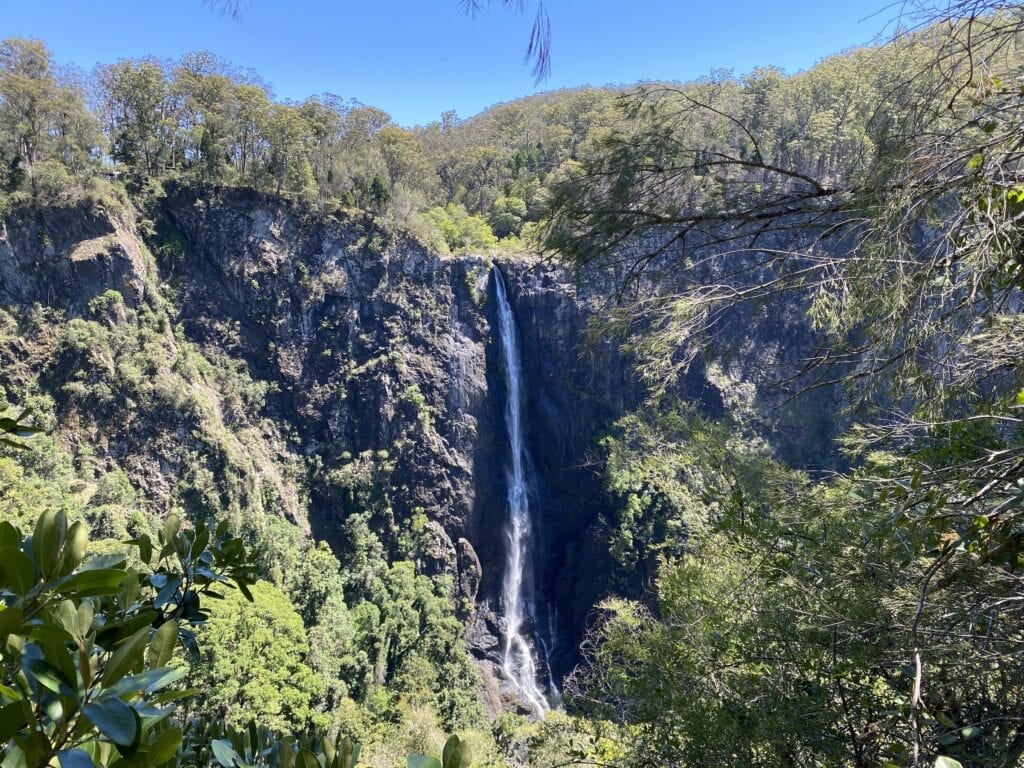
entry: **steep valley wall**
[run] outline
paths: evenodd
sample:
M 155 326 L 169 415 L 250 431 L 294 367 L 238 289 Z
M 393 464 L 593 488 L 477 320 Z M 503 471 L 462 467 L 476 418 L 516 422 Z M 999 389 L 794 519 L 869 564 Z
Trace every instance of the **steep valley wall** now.
M 0 232 L 0 290 L 6 333 L 0 346 L 0 375 L 9 398 L 52 397 L 57 430 L 75 451 L 86 445 L 97 465 L 122 469 L 157 512 L 180 506 L 194 516 L 225 509 L 239 522 L 282 516 L 333 547 L 345 566 L 345 520 L 367 506 L 376 510 L 375 524 L 388 532 L 418 516 L 430 539 L 417 564 L 422 573 L 450 575 L 472 650 L 485 665 L 496 660 L 505 503 L 504 387 L 499 369 L 490 260 L 480 256 L 441 257 L 413 239 L 388 234 L 365 215 L 322 215 L 243 191 L 205 194 L 179 189 L 143 217 L 94 206 L 19 211 L 7 217 Z M 551 663 L 558 676 L 570 670 L 592 605 L 607 591 L 613 564 L 604 545 L 602 497 L 593 461 L 594 440 L 617 418 L 642 402 L 644 394 L 616 342 L 585 343 L 588 321 L 603 297 L 583 291 L 563 268 L 524 257 L 499 260 L 519 324 L 525 390 L 525 431 L 536 466 L 543 537 L 539 566 L 543 596 L 557 605 L 559 649 Z M 681 387 L 713 413 L 723 410 L 722 394 L 697 366 Z M 89 333 L 117 351 L 108 355 Z

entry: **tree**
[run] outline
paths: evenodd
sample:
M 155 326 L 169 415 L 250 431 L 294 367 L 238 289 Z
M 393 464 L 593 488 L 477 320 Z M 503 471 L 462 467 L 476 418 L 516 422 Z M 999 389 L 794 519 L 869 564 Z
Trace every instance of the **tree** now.
M 506 196 L 500 198 L 495 202 L 489 217 L 489 222 L 495 236 L 499 238 L 519 235 L 527 212 L 526 203 L 520 198 L 512 196 Z
M 674 764 L 709 766 L 738 762 L 754 766 L 911 764 L 944 756 L 979 766 L 1016 764 L 1024 747 L 1018 694 L 1020 670 L 1014 638 L 1019 626 L 1016 578 L 1001 564 L 978 562 L 971 578 L 952 580 L 922 597 L 922 585 L 936 569 L 935 552 L 950 547 L 976 548 L 980 537 L 901 511 L 886 496 L 872 492 L 870 480 L 891 457 L 878 455 L 853 476 L 819 484 L 773 460 L 763 444 L 737 424 L 710 424 L 691 407 L 625 419 L 606 468 L 611 492 L 634 497 L 610 523 L 613 545 L 628 537 L 635 550 L 657 554 L 655 605 L 614 599 L 605 602 L 603 617 L 583 645 L 587 663 L 578 668 L 566 689 L 573 704 L 594 717 L 618 724 L 627 765 Z M 979 625 L 978 601 L 984 602 L 984 625 Z M 926 664 L 927 678 L 918 680 L 921 663 Z
M 279 196 L 283 191 L 296 192 L 300 194 L 309 194 L 315 182 L 306 152 L 306 144 L 308 140 L 308 127 L 298 109 L 290 106 L 274 104 L 271 108 L 266 130 L 270 152 L 270 166 L 276 180 L 276 192 Z
M 4 756 L 12 765 L 43 766 L 55 759 L 63 766 L 108 765 L 123 757 L 139 756 L 139 765 L 158 765 L 174 757 L 182 749 L 183 731 L 169 719 L 172 709 L 161 707 L 181 696 L 173 687 L 185 674 L 168 666 L 179 646 L 195 646 L 192 627 L 206 618 L 202 601 L 219 585 L 231 582 L 246 594 L 254 575 L 239 541 L 228 535 L 224 525 L 214 532 L 201 525 L 183 531 L 177 518 L 168 519 L 156 548 L 147 536 L 134 541 L 145 574 L 128 567 L 124 554 L 86 558 L 89 537 L 82 521 L 69 526 L 63 512 L 46 511 L 39 518 L 31 537 L 25 537 L 8 522 L 0 522 L 0 546 L 4 550 L 2 627 L 3 727 L 0 733 Z
M 247 84 L 235 85 L 233 102 L 234 110 L 232 122 L 234 126 L 234 154 L 237 158 L 239 177 L 244 184 L 248 178 L 254 178 L 258 189 L 258 171 L 267 149 L 266 129 L 271 106 L 265 91 L 258 86 Z
M 380 212 L 390 199 L 391 195 L 388 184 L 380 174 L 375 174 L 372 180 L 370 191 L 370 199 L 375 210 Z
M 304 644 L 301 621 L 275 588 L 255 580 L 256 570 L 239 539 L 229 534 L 224 523 L 214 531 L 201 524 L 185 529 L 176 517 L 169 518 L 155 541 L 144 535 L 131 542 L 132 554 L 90 554 L 87 528 L 81 520 L 69 526 L 63 513 L 48 511 L 40 516 L 31 536 L 24 536 L 7 521 L 0 522 L 2 608 L 0 616 L 0 754 L 7 765 L 37 768 L 57 764 L 65 768 L 132 764 L 144 768 L 175 764 L 232 768 L 243 765 L 282 768 L 316 764 L 327 768 L 354 768 L 360 748 L 344 733 L 334 738 L 315 732 L 301 736 L 268 727 L 303 728 L 309 711 L 303 697 L 318 688 L 309 671 L 292 652 Z M 232 702 L 249 706 L 227 718 L 247 726 L 239 731 L 202 701 L 183 715 L 177 707 L 198 692 L 181 686 L 200 651 L 197 640 L 211 640 L 214 676 L 232 674 L 207 692 L 219 705 Z M 444 747 L 443 767 L 470 768 L 469 749 L 453 736 Z M 410 755 L 410 765 L 442 765 L 437 759 Z M 197 634 L 192 631 L 209 619 L 211 623 Z M 9 422 L 2 422 L 0 430 L 11 434 Z M 28 436 L 30 428 L 15 430 Z
M 48 50 L 41 41 L 7 38 L 0 42 L 0 157 L 12 172 L 7 186 L 16 187 L 20 178 L 27 178 L 32 191 L 38 191 L 40 182 L 47 179 L 39 174 L 48 169 L 51 175 L 65 168 L 80 173 L 88 164 L 101 139 L 95 120 L 87 111 L 80 91 L 71 84 L 61 82 L 53 71 Z M 46 192 L 60 192 L 60 178 L 48 180 Z
M 183 55 L 175 70 L 172 92 L 181 102 L 180 127 L 187 139 L 187 154 L 200 179 L 207 181 L 222 181 L 228 172 L 230 156 L 229 146 L 231 99 L 233 88 L 227 65 L 209 52 L 196 52 Z
M 33 40 L 7 39 L 0 44 L 0 93 L 3 97 L 3 109 L 0 116 L 7 132 L 13 136 L 15 143 L 14 150 L 25 164 L 29 175 L 35 164 L 42 159 L 43 145 L 47 138 L 53 105 L 57 100 L 57 85 L 51 74 L 49 52 L 42 42 Z
M 958 291 L 929 283 L 950 254 L 980 253 L 1006 236 L 988 231 L 981 220 L 990 205 L 1002 205 L 995 224 L 1012 222 L 1012 201 L 972 197 L 1002 173 L 1001 187 L 1011 190 L 1016 159 L 1002 131 L 1016 123 L 1014 95 L 998 73 L 1015 66 L 1013 40 L 1021 22 L 1014 3 L 966 2 L 953 5 L 949 14 L 960 21 L 948 33 L 938 23 L 883 47 L 832 60 L 781 83 L 770 73 L 756 73 L 741 83 L 726 75 L 685 87 L 646 87 L 623 97 L 622 105 L 633 124 L 604 138 L 597 153 L 567 167 L 552 187 L 545 234 L 548 248 L 581 267 L 615 258 L 616 248 L 627 243 L 639 251 L 620 276 L 624 285 L 638 285 L 648 269 L 666 269 L 680 289 L 670 303 L 650 302 L 676 317 L 666 334 L 680 342 L 710 333 L 725 307 L 790 291 L 812 296 L 811 319 L 830 334 L 827 367 L 863 361 L 868 347 L 876 364 L 855 374 L 865 384 L 902 365 L 913 365 L 915 353 L 972 324 L 965 314 L 979 316 L 1004 302 L 997 290 L 992 302 L 970 303 L 938 325 L 926 317 Z M 894 308 L 883 304 L 893 297 L 921 310 L 920 322 L 885 324 L 865 322 Z M 1002 262 L 955 273 L 967 283 L 997 281 Z M 918 224 L 947 219 L 939 229 L 914 234 Z M 887 332 L 912 330 L 918 336 L 899 339 Z
M 425 189 L 431 192 L 436 186 L 436 172 L 430 163 L 418 138 L 411 132 L 390 124 L 380 129 L 373 138 L 378 147 L 387 168 L 387 173 L 392 187 L 398 184 Z
M 232 592 L 211 607 L 209 620 L 199 633 L 199 641 L 206 648 L 208 676 L 203 706 L 218 712 L 230 727 L 244 728 L 254 721 L 280 733 L 301 733 L 313 726 L 327 726 L 326 716 L 313 710 L 314 701 L 322 697 L 324 682 L 314 674 L 305 661 L 309 653 L 304 625 L 301 618 L 281 591 L 265 581 L 251 586 L 253 601 Z
M 106 98 L 106 120 L 112 139 L 111 155 L 128 166 L 139 178 L 155 176 L 173 156 L 175 119 L 170 101 L 170 88 L 164 69 L 155 62 L 142 60 L 138 62 L 125 61 L 103 68 L 100 72 L 99 79 Z

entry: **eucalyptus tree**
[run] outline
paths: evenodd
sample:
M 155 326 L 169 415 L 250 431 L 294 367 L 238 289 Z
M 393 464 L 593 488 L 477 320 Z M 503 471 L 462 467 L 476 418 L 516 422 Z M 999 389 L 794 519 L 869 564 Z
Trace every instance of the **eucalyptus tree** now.
M 111 153 L 114 159 L 124 163 L 138 176 L 146 177 L 157 175 L 174 161 L 177 138 L 174 134 L 176 119 L 169 81 L 165 69 L 159 62 L 147 60 L 135 61 L 125 60 L 102 68 L 99 72 L 99 80 L 104 96 L 103 108 L 105 127 L 111 139 Z
M 54 193 L 72 181 L 67 171 L 80 175 L 95 161 L 103 141 L 97 122 L 87 110 L 81 88 L 53 68 L 49 50 L 42 41 L 7 38 L 0 42 L 0 154 L 7 177 L 7 188 L 18 189 L 24 182 L 33 191 L 38 191 L 42 182 Z

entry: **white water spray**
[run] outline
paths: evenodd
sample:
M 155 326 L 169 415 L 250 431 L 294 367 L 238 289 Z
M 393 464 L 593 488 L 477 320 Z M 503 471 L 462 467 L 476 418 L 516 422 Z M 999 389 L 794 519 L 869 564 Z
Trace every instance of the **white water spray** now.
M 508 554 L 503 587 L 506 626 L 502 660 L 503 673 L 537 717 L 542 718 L 551 707 L 537 684 L 538 664 L 535 658 L 531 633 L 526 625 L 532 619 L 526 577 L 526 568 L 529 560 L 531 529 L 525 449 L 521 424 L 521 366 L 514 319 L 500 271 L 495 267 L 493 271 L 496 288 L 498 323 L 507 395 L 505 417 L 510 443 L 511 460 L 508 469 L 508 498 L 509 522 L 507 530 Z

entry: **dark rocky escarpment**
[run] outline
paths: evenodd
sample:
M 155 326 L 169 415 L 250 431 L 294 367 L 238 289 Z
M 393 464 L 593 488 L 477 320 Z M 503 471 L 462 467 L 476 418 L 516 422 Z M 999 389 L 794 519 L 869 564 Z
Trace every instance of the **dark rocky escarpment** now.
M 27 209 L 18 211 L 3 221 L 0 231 L 0 288 L 5 306 L 41 304 L 63 307 L 73 316 L 85 314 L 89 303 L 108 290 L 118 291 L 129 308 L 140 306 L 144 299 L 149 267 L 141 245 L 132 228 L 118 216 L 109 215 L 104 209 L 84 203 L 73 207 L 41 210 Z
M 477 617 L 472 638 L 481 657 L 492 644 L 504 546 L 506 437 L 503 418 L 504 394 L 493 338 L 494 308 L 490 261 L 478 256 L 441 257 L 412 240 L 387 235 L 364 216 L 312 217 L 308 212 L 242 191 L 208 199 L 182 190 L 162 202 L 144 236 L 132 216 L 95 206 L 29 211 L 8 218 L 0 245 L 0 295 L 21 336 L 3 346 L 5 386 L 14 399 L 36 388 L 54 394 L 58 425 L 74 422 L 76 436 L 95 435 L 99 462 L 124 470 L 157 510 L 179 505 L 200 516 L 222 503 L 243 523 L 255 514 L 284 516 L 334 546 L 344 562 L 344 522 L 354 511 L 371 507 L 374 525 L 391 544 L 402 523 L 421 513 L 429 520 L 418 566 L 426 573 L 452 575 L 464 618 Z M 595 435 L 640 396 L 615 345 L 583 351 L 588 310 L 565 271 L 527 259 L 502 260 L 523 338 L 527 430 L 537 465 L 547 545 L 541 561 L 545 595 L 559 603 L 566 668 L 587 611 L 600 592 L 601 547 L 589 531 L 600 510 L 588 453 Z M 125 386 L 122 357 L 98 351 L 116 342 L 133 350 L 149 344 L 135 388 Z M 88 333 L 104 333 L 70 350 L 61 329 L 86 320 Z M 233 376 L 263 395 L 243 402 L 224 383 Z M 206 477 L 206 499 L 194 474 Z M 39 307 L 53 324 L 38 322 Z M 205 362 L 188 372 L 200 353 Z M 577 557 L 588 546 L 594 556 Z
M 503 415 L 505 396 L 494 335 L 495 311 L 490 260 L 480 256 L 442 257 L 412 239 L 387 234 L 367 216 L 325 216 L 241 190 L 211 196 L 180 189 L 162 201 L 142 228 L 127 215 L 95 206 L 29 211 L 9 216 L 0 235 L 0 296 L 15 333 L 2 345 L 3 383 L 10 396 L 43 391 L 54 396 L 58 424 L 73 423 L 100 463 L 123 469 L 157 511 L 180 505 L 196 516 L 221 507 L 244 525 L 277 514 L 333 545 L 345 564 L 346 522 L 353 513 L 369 508 L 372 524 L 389 546 L 398 547 L 398 531 L 413 518 L 426 518 L 417 564 L 424 573 L 451 575 L 454 601 L 469 629 L 470 644 L 486 671 L 498 656 L 496 612 L 504 559 L 506 437 Z M 555 609 L 557 644 L 551 663 L 556 677 L 570 670 L 591 606 L 606 593 L 614 567 L 605 545 L 599 482 L 593 463 L 594 440 L 617 418 L 637 406 L 645 395 L 615 342 L 585 343 L 588 320 L 603 301 L 599 293 L 588 294 L 560 267 L 525 257 L 499 260 L 517 319 L 522 350 L 525 430 L 537 476 L 536 503 L 540 516 L 539 591 Z M 682 384 L 682 394 L 701 401 L 712 415 L 723 412 L 727 386 L 697 365 Z M 116 360 L 53 330 L 51 320 L 71 327 L 75 319 L 91 321 L 76 332 L 104 333 L 104 344 L 121 344 Z M 768 346 L 738 353 L 734 381 L 747 377 Z M 752 332 L 739 317 L 735 333 L 752 345 Z M 501 706 L 494 679 L 487 685 L 492 707 Z
M 504 555 L 506 437 L 503 416 L 505 398 L 494 337 L 493 287 L 489 261 L 477 256 L 439 257 L 412 240 L 390 239 L 365 219 L 311 220 L 255 198 L 240 196 L 209 205 L 171 199 L 162 211 L 188 245 L 183 262 L 163 267 L 181 273 L 180 317 L 188 337 L 243 358 L 257 377 L 274 380 L 281 390 L 267 402 L 273 419 L 294 426 L 312 463 L 310 525 L 314 535 L 342 547 L 339 535 L 345 517 L 352 512 L 350 490 L 338 482 L 339 471 L 361 462 L 386 465 L 377 479 L 387 486 L 387 504 L 398 521 L 420 511 L 439 524 L 430 528 L 437 541 L 428 567 L 455 575 L 461 597 L 478 605 L 471 640 L 480 656 L 493 658 L 497 642 L 496 610 Z M 513 259 L 499 262 L 510 284 L 523 347 L 526 428 L 539 480 L 538 497 L 544 543 L 539 562 L 544 596 L 557 603 L 561 640 L 555 673 L 568 671 L 589 608 L 600 595 L 611 563 L 593 536 L 600 495 L 590 454 L 595 435 L 639 401 L 641 391 L 614 343 L 588 348 L 584 342 L 589 309 L 567 271 L 535 260 Z

